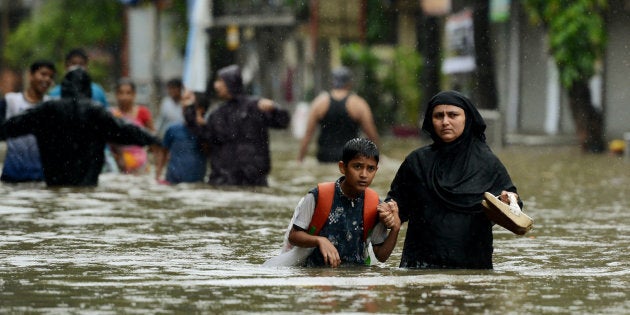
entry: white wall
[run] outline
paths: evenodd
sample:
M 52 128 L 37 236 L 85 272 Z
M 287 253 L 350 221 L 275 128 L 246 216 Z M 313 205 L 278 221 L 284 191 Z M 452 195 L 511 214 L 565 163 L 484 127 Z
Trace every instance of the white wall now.
M 150 88 L 153 75 L 152 68 L 153 64 L 152 60 L 156 46 L 156 35 L 153 27 L 156 15 L 155 7 L 151 6 L 138 6 L 140 7 L 129 8 L 128 15 L 129 31 L 128 35 L 129 43 L 129 65 L 130 77 L 135 81 L 138 86 L 138 92 L 137 101 L 143 103 L 148 103 L 151 90 Z M 161 43 L 160 47 L 161 53 L 161 57 L 159 62 L 160 70 L 159 76 L 162 82 L 176 76 L 181 77 L 183 69 L 183 58 L 173 45 L 171 29 L 174 27 L 173 19 L 165 14 L 162 14 L 161 19 L 160 32 Z M 155 104 L 148 104 L 153 111 Z

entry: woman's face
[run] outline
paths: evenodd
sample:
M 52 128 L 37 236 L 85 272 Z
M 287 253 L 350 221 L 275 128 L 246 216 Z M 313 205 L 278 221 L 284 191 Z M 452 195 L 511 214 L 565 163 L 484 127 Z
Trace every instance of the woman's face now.
M 214 88 L 216 92 L 218 97 L 222 99 L 230 99 L 231 97 L 227 85 L 223 79 L 219 78 L 217 78 L 214 82 Z
M 463 133 L 465 126 L 466 119 L 465 112 L 462 108 L 452 105 L 438 105 L 433 109 L 432 116 L 432 120 L 434 129 L 439 138 L 444 142 L 447 143 L 454 141 Z
M 116 96 L 117 102 L 120 107 L 128 107 L 133 105 L 135 101 L 135 92 L 131 85 L 127 84 L 122 84 L 124 85 L 119 86 L 117 90 L 116 91 Z

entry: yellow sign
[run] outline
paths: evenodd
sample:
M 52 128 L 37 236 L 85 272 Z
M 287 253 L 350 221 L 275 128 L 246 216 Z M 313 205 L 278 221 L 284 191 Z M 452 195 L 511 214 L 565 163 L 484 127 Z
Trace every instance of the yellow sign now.
M 226 36 L 227 48 L 230 50 L 235 50 L 239 47 L 240 43 L 240 36 L 239 29 L 237 25 L 229 25 L 227 28 L 226 32 Z

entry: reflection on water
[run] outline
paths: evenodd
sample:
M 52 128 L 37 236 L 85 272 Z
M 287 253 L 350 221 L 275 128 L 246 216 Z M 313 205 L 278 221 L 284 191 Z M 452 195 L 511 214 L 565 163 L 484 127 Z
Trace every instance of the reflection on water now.
M 576 148 L 526 147 L 509 147 L 497 153 L 509 170 L 525 202 L 525 211 L 535 219 L 535 228 L 524 238 L 495 226 L 495 270 L 420 271 L 398 269 L 404 228 L 397 248 L 388 262 L 369 268 L 313 269 L 289 268 L 264 268 L 259 265 L 278 252 L 284 230 L 298 200 L 318 181 L 333 180 L 339 175 L 336 165 L 320 165 L 311 158 L 300 165 L 294 162 L 298 142 L 281 133 L 275 133 L 272 145 L 274 164 L 269 187 L 245 190 L 212 188 L 204 184 L 169 187 L 155 184 L 151 176 L 141 177 L 104 174 L 98 188 L 72 189 L 49 189 L 40 184 L 0 185 L 0 313 L 192 313 L 293 313 L 297 312 L 462 313 L 627 313 L 629 308 L 630 249 L 630 162 L 604 155 L 582 155 Z M 383 196 L 403 157 L 418 144 L 418 140 L 385 139 L 380 170 L 372 186 Z

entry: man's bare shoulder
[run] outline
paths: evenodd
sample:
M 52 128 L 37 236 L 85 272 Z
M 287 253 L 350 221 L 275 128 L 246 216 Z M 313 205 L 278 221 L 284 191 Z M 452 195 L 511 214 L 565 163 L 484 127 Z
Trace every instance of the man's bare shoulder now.
M 369 112 L 370 108 L 366 100 L 360 96 L 356 94 L 351 94 L 348 98 L 346 107 L 348 111 L 354 114 L 359 115 L 363 112 L 368 110 Z
M 311 103 L 311 112 L 316 113 L 320 113 L 327 111 L 330 102 L 329 101 L 329 97 L 328 93 L 324 92 L 321 92 Z
M 317 95 L 313 100 L 311 103 L 314 105 L 324 103 L 328 103 L 329 101 L 330 96 L 328 92 L 324 91 L 323 91 Z

